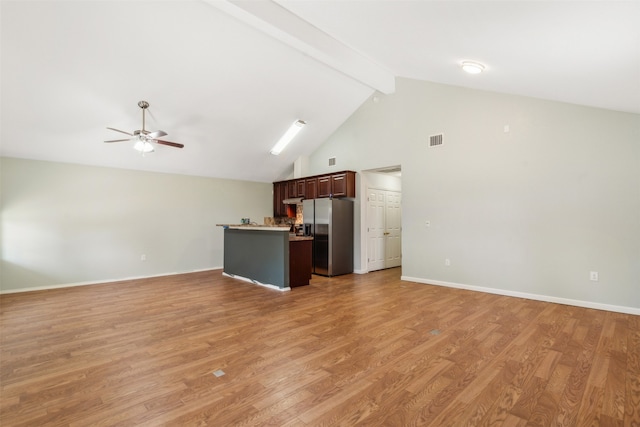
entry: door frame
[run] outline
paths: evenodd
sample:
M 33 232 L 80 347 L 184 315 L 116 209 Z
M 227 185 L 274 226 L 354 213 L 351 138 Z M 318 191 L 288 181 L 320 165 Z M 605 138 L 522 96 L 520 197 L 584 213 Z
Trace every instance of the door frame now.
M 361 199 L 359 204 L 360 208 L 360 269 L 353 272 L 363 274 L 369 272 L 368 265 L 368 244 L 367 240 L 368 236 L 367 227 L 368 223 L 367 212 L 367 201 L 369 189 L 373 189 L 402 192 L 401 165 L 396 165 L 361 171 L 360 176 L 359 194 Z M 402 216 L 400 221 L 402 225 Z

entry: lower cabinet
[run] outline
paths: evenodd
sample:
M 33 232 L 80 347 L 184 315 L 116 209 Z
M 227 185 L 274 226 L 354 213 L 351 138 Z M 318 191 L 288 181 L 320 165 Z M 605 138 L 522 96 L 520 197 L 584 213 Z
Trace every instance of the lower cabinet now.
M 289 286 L 293 288 L 294 287 L 309 285 L 312 274 L 312 240 L 289 240 Z

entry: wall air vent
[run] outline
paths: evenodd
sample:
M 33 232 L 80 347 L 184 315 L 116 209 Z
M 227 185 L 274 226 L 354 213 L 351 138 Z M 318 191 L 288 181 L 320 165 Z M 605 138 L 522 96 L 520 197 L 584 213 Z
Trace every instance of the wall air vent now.
M 336 158 L 334 157 L 332 157 L 328 159 L 328 165 L 331 166 L 335 166 L 336 164 Z
M 431 135 L 429 138 L 429 147 L 437 147 L 442 145 L 443 143 L 443 134 L 439 134 L 435 135 Z

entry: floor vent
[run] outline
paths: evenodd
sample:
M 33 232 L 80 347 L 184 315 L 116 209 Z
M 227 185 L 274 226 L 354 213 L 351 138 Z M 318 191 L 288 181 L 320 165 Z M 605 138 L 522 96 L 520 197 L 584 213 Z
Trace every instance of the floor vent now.
M 334 157 L 332 157 L 328 159 L 328 165 L 331 166 L 335 166 L 336 162 L 336 158 Z
M 437 147 L 442 145 L 443 143 L 443 134 L 439 134 L 435 135 L 431 135 L 429 138 L 429 147 Z
M 438 335 L 442 332 L 441 331 L 437 329 L 434 329 L 430 331 L 430 334 L 433 335 Z
M 225 375 L 225 372 L 221 370 L 218 370 L 214 372 L 213 371 L 213 375 L 217 377 L 220 377 Z

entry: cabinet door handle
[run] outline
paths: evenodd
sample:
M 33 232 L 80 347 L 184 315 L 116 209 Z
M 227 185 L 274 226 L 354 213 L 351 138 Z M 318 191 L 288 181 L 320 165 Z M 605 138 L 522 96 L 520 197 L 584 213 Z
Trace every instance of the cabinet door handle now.
M 387 232 L 384 232 L 383 235 L 388 235 L 391 233 Z

